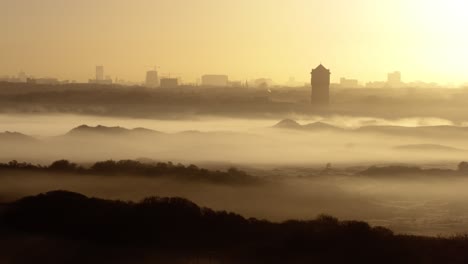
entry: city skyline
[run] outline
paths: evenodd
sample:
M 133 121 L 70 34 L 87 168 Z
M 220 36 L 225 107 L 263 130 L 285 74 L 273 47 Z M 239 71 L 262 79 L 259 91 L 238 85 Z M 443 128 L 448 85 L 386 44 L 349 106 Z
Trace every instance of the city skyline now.
M 159 88 L 159 79 L 177 79 L 178 85 L 187 86 L 207 86 L 230 87 L 238 87 L 245 86 L 260 87 L 260 83 L 266 83 L 266 87 L 308 87 L 311 80 L 305 82 L 297 81 L 294 77 L 290 77 L 288 81 L 284 82 L 279 82 L 270 78 L 259 77 L 242 80 L 234 80 L 227 74 L 202 74 L 193 81 L 187 81 L 180 77 L 165 73 L 161 74 L 157 68 L 147 70 L 143 79 L 134 81 L 122 79 L 117 76 L 108 75 L 104 75 L 104 65 L 97 65 L 95 68 L 94 76 L 85 81 L 69 80 L 65 80 L 52 76 L 40 76 L 30 75 L 22 71 L 14 75 L 0 75 L 0 82 L 27 82 L 41 84 L 48 84 L 53 83 L 62 84 L 73 83 L 114 84 L 132 86 L 144 86 L 148 88 Z M 401 71 L 393 71 L 388 73 L 377 80 L 372 80 L 367 82 L 347 76 L 330 76 L 330 88 L 334 89 L 337 88 L 467 88 L 468 82 L 456 84 L 452 83 L 442 84 L 434 82 L 427 82 L 420 80 L 406 80 Z
M 281 83 L 287 82 L 291 76 L 300 82 L 307 83 L 310 63 L 321 62 L 333 69 L 332 82 L 338 82 L 341 77 L 358 79 L 363 83 L 374 80 L 384 80 L 386 73 L 397 70 L 405 73 L 405 80 L 445 83 L 467 83 L 468 55 L 465 51 L 468 40 L 459 27 L 468 23 L 464 12 L 468 4 L 460 0 L 443 1 L 399 0 L 376 5 L 370 0 L 349 1 L 337 0 L 323 2 L 298 0 L 285 2 L 260 0 L 254 2 L 243 0 L 234 2 L 226 1 L 144 1 L 134 2 L 122 0 L 96 2 L 87 0 L 76 2 L 52 0 L 38 1 L 24 1 L 5 1 L 0 4 L 0 32 L 7 37 L 2 44 L 0 70 L 3 75 L 13 75 L 22 70 L 38 76 L 50 76 L 82 82 L 89 79 L 94 65 L 106 65 L 106 71 L 116 77 L 131 81 L 142 81 L 150 65 L 158 64 L 164 66 L 162 72 L 181 77 L 187 82 L 195 82 L 202 74 L 228 74 L 234 81 L 265 77 Z M 392 14 L 398 14 L 397 21 Z

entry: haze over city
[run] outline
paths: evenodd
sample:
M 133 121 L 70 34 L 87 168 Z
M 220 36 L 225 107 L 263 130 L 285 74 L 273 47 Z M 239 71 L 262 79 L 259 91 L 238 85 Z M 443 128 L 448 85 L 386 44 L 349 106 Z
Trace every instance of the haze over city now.
M 5 0 L 0 2 L 0 32 L 3 36 L 0 51 L 1 58 L 0 75 L 15 75 L 22 70 L 37 77 L 48 77 L 85 82 L 89 79 L 95 65 L 105 65 L 108 73 L 113 77 L 135 82 L 144 81 L 144 73 L 155 65 L 160 66 L 162 74 L 180 77 L 187 83 L 194 83 L 204 74 L 227 74 L 234 80 L 248 80 L 256 78 L 270 78 L 279 83 L 285 83 L 292 77 L 301 83 L 308 82 L 308 70 L 311 62 L 321 62 L 333 69 L 332 82 L 338 82 L 341 77 L 359 79 L 362 83 L 385 80 L 387 72 L 398 70 L 404 73 L 406 82 L 418 81 L 460 84 L 467 82 L 468 54 L 464 49 L 468 44 L 468 38 L 460 26 L 468 24 L 468 19 L 465 14 L 468 4 L 462 0 L 434 1 L 412 0 L 379 1 L 363 0 L 352 1 L 340 0 L 322 1 L 300 0 L 286 1 L 269 0 L 249 1 L 245 0 L 231 1 L 142 0 L 137 3 L 125 0 L 79 1 L 45 0 Z

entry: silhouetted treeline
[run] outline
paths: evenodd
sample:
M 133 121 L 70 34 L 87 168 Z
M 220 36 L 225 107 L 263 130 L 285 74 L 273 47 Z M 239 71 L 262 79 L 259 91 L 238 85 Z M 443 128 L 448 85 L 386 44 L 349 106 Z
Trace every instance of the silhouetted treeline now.
M 291 110 L 290 105 L 282 102 L 271 102 L 268 98 L 268 89 L 250 89 L 216 88 L 210 89 L 190 86 L 170 89 L 149 89 L 142 87 L 125 87 L 117 85 L 110 86 L 100 85 L 73 84 L 47 87 L 47 86 L 38 87 L 26 85 L 25 89 L 18 88 L 22 84 L 9 84 L 17 87 L 3 90 L 0 83 L 0 112 L 43 113 L 69 113 L 112 116 L 127 116 L 173 118 L 181 116 L 205 114 L 210 115 L 226 115 L 230 116 L 247 115 L 256 115 L 271 112 L 283 113 Z
M 394 165 L 390 166 L 372 166 L 358 173 L 367 176 L 397 176 L 423 175 L 431 176 L 429 175 L 441 176 L 455 176 L 468 175 L 468 162 L 460 162 L 456 170 L 435 168 L 425 169 L 415 166 Z
M 150 89 L 138 86 L 129 87 L 117 85 L 77 84 L 49 85 L 40 85 L 17 83 L 0 83 L 0 113 L 18 112 L 23 113 L 69 113 L 112 116 L 175 118 L 188 117 L 195 115 L 226 116 L 239 117 L 270 117 L 274 114 L 288 116 L 292 113 L 301 114 L 336 114 L 358 116 L 368 116 L 370 108 L 375 117 L 397 118 L 410 116 L 427 117 L 437 117 L 460 121 L 466 119 L 463 110 L 468 99 L 468 89 L 414 89 L 410 88 L 394 89 L 332 89 L 331 100 L 331 107 L 326 110 L 312 107 L 309 100 L 311 89 L 309 85 L 297 88 L 279 87 L 250 88 L 242 87 L 213 87 L 183 86 L 171 89 Z
M 114 161 L 112 160 L 97 162 L 90 166 L 86 167 L 80 166 L 67 160 L 59 160 L 54 162 L 48 166 L 35 165 L 23 162 L 18 162 L 14 160 L 7 163 L 0 163 L 0 171 L 14 171 L 35 172 L 58 173 L 111 176 L 133 176 L 156 177 L 168 177 L 175 180 L 198 181 L 225 184 L 246 184 L 259 183 L 261 180 L 257 177 L 252 176 L 236 168 L 232 167 L 225 171 L 213 171 L 201 168 L 194 165 L 185 166 L 181 164 L 174 165 L 172 162 L 144 163 L 132 160 L 126 160 Z
M 304 221 L 294 220 L 277 223 L 252 218 L 248 219 L 233 213 L 202 208 L 187 200 L 180 198 L 169 198 L 149 197 L 137 203 L 89 198 L 80 194 L 63 191 L 56 191 L 24 198 L 3 206 L 0 215 L 0 241 L 13 241 L 3 247 L 21 247 L 39 237 L 35 250 L 22 252 L 17 258 L 42 263 L 36 256 L 38 248 L 45 247 L 39 255 L 46 258 L 48 263 L 59 263 L 65 259 L 67 263 L 79 263 L 84 258 L 90 260 L 85 263 L 99 263 L 97 256 L 101 257 L 110 248 L 119 249 L 112 252 L 112 259 L 131 259 L 127 262 L 114 261 L 117 263 L 152 263 L 141 262 L 141 257 L 148 254 L 183 256 L 187 257 L 187 262 L 179 262 L 168 260 L 164 263 L 193 263 L 194 259 L 206 258 L 215 261 L 210 263 L 464 263 L 468 260 L 468 241 L 467 237 L 445 238 L 435 238 L 400 235 L 395 235 L 388 229 L 381 227 L 371 227 L 366 222 L 352 221 L 340 221 L 330 216 L 321 216 L 313 220 Z M 54 244 L 54 250 L 47 250 L 48 240 L 64 242 Z M 91 245 L 94 250 L 85 254 L 95 254 L 84 257 L 82 250 Z M 62 252 L 69 252 L 71 246 L 76 255 L 62 256 Z M 137 249 L 139 253 L 131 257 L 124 255 Z M 7 258 L 12 251 L 5 251 L 0 258 Z M 62 259 L 54 262 L 59 255 Z M 16 257 L 10 255 L 10 260 Z
M 15 160 L 6 163 L 0 163 L 0 172 L 16 171 L 36 173 L 37 172 L 63 175 L 64 174 L 90 175 L 107 176 L 139 176 L 151 178 L 158 178 L 165 177 L 177 180 L 188 181 L 208 182 L 222 184 L 259 184 L 265 180 L 260 177 L 254 176 L 247 173 L 234 167 L 229 168 L 227 171 L 216 171 L 200 168 L 193 164 L 186 166 L 169 162 L 143 162 L 132 160 L 124 160 L 116 161 L 112 160 L 104 161 L 100 161 L 88 166 L 84 166 L 65 160 L 58 160 L 47 166 L 37 165 L 25 162 L 19 162 Z M 457 170 L 437 168 L 424 169 L 417 166 L 396 165 L 384 166 L 371 166 L 363 170 L 356 171 L 352 173 L 346 170 L 334 169 L 328 169 L 317 171 L 314 176 L 333 175 L 333 174 L 340 175 L 386 176 L 390 177 L 401 176 L 468 176 L 468 162 L 459 162 Z

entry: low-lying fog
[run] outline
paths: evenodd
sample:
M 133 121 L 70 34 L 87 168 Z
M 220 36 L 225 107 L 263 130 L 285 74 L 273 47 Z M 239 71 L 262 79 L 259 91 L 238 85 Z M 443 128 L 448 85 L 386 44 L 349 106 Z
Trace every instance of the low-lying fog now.
M 236 119 L 222 118 L 224 119 L 206 117 L 202 119 L 160 120 L 127 118 L 121 117 L 117 118 L 100 116 L 78 115 L 57 114 L 45 115 L 40 114 L 36 115 L 13 114 L 9 115 L 0 114 L 0 132 L 7 131 L 14 131 L 29 135 L 42 137 L 47 136 L 55 136 L 64 134 L 74 127 L 85 124 L 91 126 L 103 125 L 104 126 L 118 126 L 130 128 L 134 128 L 141 127 L 170 133 L 195 130 L 202 131 L 245 131 L 254 128 L 264 127 L 272 125 L 273 120 L 259 119 L 252 120 L 246 119 Z
M 14 131 L 33 136 L 53 136 L 65 134 L 72 128 L 85 124 L 92 126 L 102 125 L 105 126 L 118 126 L 130 128 L 142 127 L 155 130 L 167 132 L 175 132 L 195 130 L 202 131 L 230 131 L 234 132 L 245 131 L 272 126 L 282 118 L 262 119 L 244 119 L 209 117 L 205 117 L 194 120 L 190 119 L 170 120 L 139 119 L 118 117 L 116 118 L 100 116 L 55 114 L 46 115 L 42 114 L 33 115 L 19 114 L 0 114 L 0 132 L 7 131 Z M 429 118 L 425 117 L 417 118 L 388 119 L 369 117 L 357 117 L 335 116 L 322 117 L 320 116 L 295 116 L 294 119 L 304 123 L 309 123 L 321 121 L 338 127 L 353 128 L 369 125 L 423 126 L 452 125 L 457 125 L 453 121 L 439 118 Z
M 454 129 L 449 127 L 461 124 L 438 118 L 413 118 L 389 120 L 366 117 L 359 118 L 338 116 L 298 118 L 300 125 L 320 121 L 334 126 L 340 129 L 322 129 L 320 125 L 312 130 L 271 128 L 280 119 L 262 120 L 224 119 L 205 118 L 197 120 L 175 120 L 167 121 L 143 119 L 121 119 L 87 116 L 53 115 L 0 115 L 0 131 L 15 131 L 34 137 L 39 140 L 3 140 L 0 146 L 0 162 L 14 160 L 47 164 L 54 160 L 63 159 L 84 163 L 106 160 L 148 158 L 153 160 L 192 163 L 209 168 L 233 165 L 246 170 L 251 174 L 276 176 L 263 185 L 235 186 L 180 182 L 129 176 L 116 178 L 67 176 L 59 177 L 47 175 L 0 175 L 0 199 L 7 200 L 26 195 L 57 189 L 64 189 L 104 198 L 137 200 L 147 196 L 182 196 L 202 205 L 216 209 L 234 211 L 247 216 L 277 220 L 292 218 L 306 219 L 324 213 L 347 219 L 365 220 L 373 224 L 388 226 L 395 231 L 434 235 L 441 234 L 445 235 L 468 232 L 468 177 L 398 177 L 372 178 L 350 175 L 311 176 L 301 172 L 303 168 L 320 168 L 329 163 L 338 168 L 396 163 L 413 164 L 426 167 L 455 168 L 458 162 L 468 159 L 468 129 L 461 127 Z M 141 127 L 162 132 L 135 131 L 127 133 L 68 133 L 71 129 L 83 124 L 94 126 L 119 126 L 131 129 Z M 383 128 L 358 131 L 360 127 L 386 125 L 411 127 L 428 126 L 443 126 L 435 129 L 413 131 Z
M 341 164 L 408 163 L 428 164 L 437 163 L 450 163 L 452 166 L 465 158 L 468 148 L 468 128 L 456 127 L 457 131 L 452 131 L 450 121 L 436 118 L 412 118 L 397 120 L 391 120 L 332 116 L 327 118 L 313 117 L 300 121 L 301 125 L 320 121 L 335 127 L 323 128 L 322 123 L 304 130 L 271 128 L 281 120 L 212 119 L 164 121 L 144 119 L 120 119 L 86 116 L 42 116 L 0 115 L 1 131 L 16 131 L 40 140 L 30 141 L 22 139 L 1 141 L 0 160 L 4 162 L 14 159 L 36 163 L 49 163 L 55 160 L 64 158 L 79 162 L 93 162 L 97 160 L 150 158 L 155 160 L 191 163 L 219 162 L 224 163 L 258 165 L 279 165 L 322 165 L 328 163 Z M 121 133 L 96 128 L 84 131 L 78 130 L 73 133 L 67 133 L 81 124 L 92 126 L 120 126 L 126 128 L 144 128 L 156 131 L 128 131 Z M 386 125 L 404 125 L 403 129 L 421 126 L 443 126 L 429 131 L 398 131 Z

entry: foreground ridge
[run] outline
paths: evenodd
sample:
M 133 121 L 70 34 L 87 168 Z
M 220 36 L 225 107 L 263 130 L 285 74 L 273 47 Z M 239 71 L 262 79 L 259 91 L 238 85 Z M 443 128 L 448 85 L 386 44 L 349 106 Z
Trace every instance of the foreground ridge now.
M 225 263 L 308 263 L 315 261 L 330 263 L 340 263 L 354 261 L 361 263 L 425 263 L 428 259 L 436 263 L 464 263 L 459 261 L 468 258 L 468 241 L 466 237 L 446 238 L 438 238 L 398 235 L 383 227 L 371 227 L 368 223 L 357 221 L 340 221 L 334 217 L 322 215 L 313 220 L 293 220 L 277 223 L 252 218 L 248 219 L 238 214 L 201 207 L 188 200 L 181 198 L 148 197 L 138 202 L 129 202 L 91 198 L 81 194 L 65 191 L 53 191 L 33 196 L 26 197 L 5 205 L 0 214 L 4 244 L 19 247 L 14 243 L 23 243 L 27 237 L 42 237 L 40 244 L 35 244 L 36 249 L 45 257 L 62 261 L 71 255 L 63 256 L 55 251 L 39 250 L 50 243 L 60 252 L 67 252 L 71 250 L 76 254 L 91 247 L 96 248 L 94 252 L 96 259 L 108 257 L 109 249 L 118 249 L 111 254 L 123 255 L 121 261 L 137 248 L 140 254 L 130 262 L 118 263 L 139 263 L 141 255 L 155 259 L 170 259 L 170 263 L 189 263 L 195 258 L 207 258 Z M 23 258 L 34 257 L 26 252 Z

